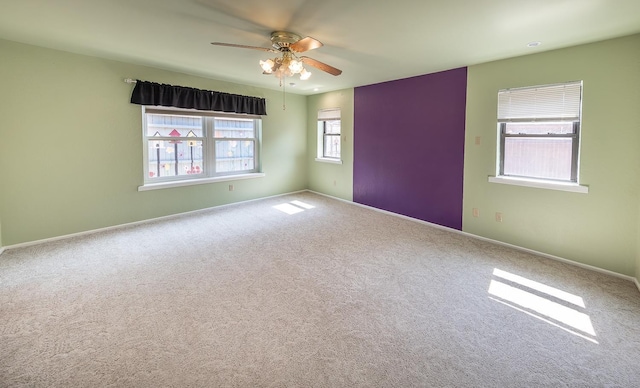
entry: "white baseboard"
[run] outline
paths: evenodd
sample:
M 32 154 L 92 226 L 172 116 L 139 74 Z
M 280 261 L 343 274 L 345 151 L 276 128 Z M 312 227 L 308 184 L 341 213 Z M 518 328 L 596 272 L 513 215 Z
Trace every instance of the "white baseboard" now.
M 26 242 L 2 247 L 0 249 L 0 255 L 3 251 L 7 250 L 31 246 L 82 236 L 129 227 L 135 226 L 162 220 L 167 220 L 191 214 L 196 214 L 225 207 L 239 205 L 265 199 L 278 197 L 308 191 L 306 190 L 300 190 L 298 191 L 290 192 L 281 194 L 236 202 L 201 209 L 158 217 L 122 224 L 69 234 L 43 239 Z
M 571 260 L 531 249 L 476 235 L 470 233 L 418 219 L 362 204 L 310 190 L 306 190 L 311 192 L 347 203 L 366 208 L 379 212 L 394 216 L 419 223 L 436 228 L 459 234 L 476 239 L 503 246 L 551 259 L 597 272 L 620 278 L 634 282 L 640 291 L 640 282 L 636 278 L 605 269 Z
M 472 234 L 466 232 L 458 231 L 458 233 L 477 239 L 518 250 L 554 260 L 593 271 L 624 279 L 630 281 L 636 281 L 636 278 L 598 267 L 582 263 L 576 261 L 553 255 L 527 248 L 480 236 Z

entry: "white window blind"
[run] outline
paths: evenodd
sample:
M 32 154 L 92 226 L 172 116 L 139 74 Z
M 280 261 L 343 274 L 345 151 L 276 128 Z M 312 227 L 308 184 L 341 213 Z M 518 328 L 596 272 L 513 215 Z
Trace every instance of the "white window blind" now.
M 329 109 L 319 110 L 318 113 L 318 119 L 319 121 L 340 120 L 341 116 L 341 110 L 338 108 L 334 109 Z
M 498 121 L 503 122 L 515 121 L 556 120 L 576 121 L 580 119 L 582 81 L 570 83 L 501 90 L 498 93 Z

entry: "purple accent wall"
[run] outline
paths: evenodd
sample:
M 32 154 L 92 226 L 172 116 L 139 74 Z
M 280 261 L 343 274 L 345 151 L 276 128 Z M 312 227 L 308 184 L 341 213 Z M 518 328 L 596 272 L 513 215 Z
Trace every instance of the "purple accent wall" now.
M 437 73 L 355 88 L 354 97 L 354 175 L 353 198 L 355 202 L 460 230 L 462 229 L 463 172 L 467 71 L 466 67 Z

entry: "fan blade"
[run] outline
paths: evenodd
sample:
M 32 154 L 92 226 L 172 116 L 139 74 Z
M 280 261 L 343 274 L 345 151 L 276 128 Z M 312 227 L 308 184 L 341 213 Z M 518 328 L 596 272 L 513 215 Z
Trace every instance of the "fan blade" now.
M 309 65 L 326 72 L 332 75 L 336 76 L 341 75 L 342 71 L 336 68 L 331 66 L 324 63 L 308 57 L 303 56 L 299 58 L 302 62 Z
M 315 49 L 323 46 L 323 43 L 313 38 L 309 37 L 305 37 L 294 43 L 289 46 L 290 50 L 295 51 L 293 52 L 301 53 L 306 51 Z
M 211 42 L 212 45 L 228 47 L 241 48 L 251 49 L 277 53 L 280 51 L 271 48 L 267 48 L 254 46 L 244 45 L 226 43 L 218 42 Z

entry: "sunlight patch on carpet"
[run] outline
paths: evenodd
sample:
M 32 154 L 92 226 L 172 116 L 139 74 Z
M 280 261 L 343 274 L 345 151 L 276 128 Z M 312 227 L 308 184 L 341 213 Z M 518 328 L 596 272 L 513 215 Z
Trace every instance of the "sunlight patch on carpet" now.
M 298 200 L 294 200 L 290 202 L 292 204 L 301 207 L 305 209 L 312 209 L 316 207 L 314 206 Z
M 296 214 L 302 212 L 306 210 L 315 208 L 315 206 L 306 203 L 298 200 L 295 200 L 288 203 L 283 203 L 272 207 L 283 212 L 290 215 Z
M 598 343 L 594 338 L 596 334 L 589 316 L 580 310 L 585 308 L 583 298 L 558 289 L 496 268 L 493 273 L 495 278 L 491 280 L 488 291 L 492 299 L 513 308 L 526 313 L 571 333 L 587 339 L 594 343 Z
M 583 298 L 578 296 L 538 282 L 495 268 L 493 272 L 493 275 L 529 288 L 552 296 L 571 303 L 580 307 L 585 308 Z

